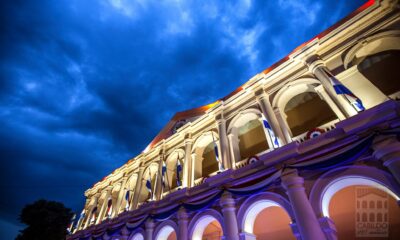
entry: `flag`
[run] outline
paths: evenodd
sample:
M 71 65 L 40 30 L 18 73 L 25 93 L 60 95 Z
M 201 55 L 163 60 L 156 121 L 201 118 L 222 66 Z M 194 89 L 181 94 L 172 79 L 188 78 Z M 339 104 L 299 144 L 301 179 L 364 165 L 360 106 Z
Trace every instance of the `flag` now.
M 92 216 L 90 222 L 90 223 L 94 223 L 96 219 L 97 206 L 93 208 L 95 209 L 92 210 Z
M 212 136 L 214 147 L 214 151 L 216 159 L 217 163 L 218 161 L 219 171 L 223 171 L 224 169 L 224 167 L 222 163 L 219 158 L 218 147 L 214 139 L 213 133 Z
M 69 234 L 72 233 L 75 219 L 76 218 L 76 214 L 74 214 L 71 219 L 71 222 L 67 229 L 67 230 Z
M 182 167 L 179 160 L 179 156 L 178 156 L 176 168 L 177 173 L 176 175 L 177 185 L 179 188 L 182 184 L 180 179 L 180 175 L 182 171 Z
M 361 111 L 365 110 L 365 108 L 363 105 L 362 101 L 355 95 L 346 87 L 332 74 L 328 71 L 324 69 L 325 73 L 327 74 L 334 89 L 337 95 L 343 95 L 358 112 Z
M 81 220 L 82 222 L 85 217 L 85 209 L 83 209 L 81 213 L 77 223 L 77 227 L 79 227 Z
M 112 198 L 110 198 L 108 199 L 107 208 L 107 217 L 111 217 L 112 211 Z
M 128 210 L 130 206 L 130 190 L 127 190 L 125 196 L 126 203 L 125 210 Z
M 163 165 L 162 166 L 162 182 L 164 189 L 165 187 L 165 175 L 167 171 L 167 167 L 164 161 L 162 161 Z
M 146 181 L 146 187 L 150 194 L 152 194 L 152 190 L 151 183 L 150 175 L 149 177 Z
M 273 148 L 277 148 L 280 147 L 279 140 L 277 136 L 275 134 L 267 120 L 263 115 L 262 118 L 262 119 L 265 130 L 266 130 L 271 138 L 271 140 L 273 143 Z

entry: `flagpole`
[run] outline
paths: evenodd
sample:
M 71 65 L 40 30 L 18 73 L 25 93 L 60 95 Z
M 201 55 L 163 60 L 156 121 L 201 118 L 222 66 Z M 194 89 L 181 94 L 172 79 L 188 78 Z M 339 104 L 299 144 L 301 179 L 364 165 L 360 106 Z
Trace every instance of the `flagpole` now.
M 166 163 L 165 162 L 166 169 L 166 173 L 165 171 L 168 186 L 168 191 L 171 191 L 171 187 L 169 183 L 168 172 L 168 167 Z M 165 186 L 165 183 L 164 184 Z
M 222 163 L 220 158 L 218 157 L 219 153 L 218 154 L 219 148 L 215 141 L 212 130 L 211 132 L 212 138 L 214 146 L 214 150 L 216 145 L 217 149 L 217 152 L 214 151 L 214 153 L 216 157 L 216 159 L 219 165 L 219 169 L 218 172 L 221 172 L 224 168 L 223 164 Z

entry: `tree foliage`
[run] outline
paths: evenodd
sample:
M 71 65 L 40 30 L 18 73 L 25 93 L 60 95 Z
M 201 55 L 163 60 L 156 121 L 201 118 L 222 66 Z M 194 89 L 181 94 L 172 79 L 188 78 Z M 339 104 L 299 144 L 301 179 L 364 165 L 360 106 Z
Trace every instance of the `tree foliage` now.
M 21 222 L 28 226 L 17 236 L 16 240 L 64 240 L 67 233 L 67 228 L 70 223 L 71 218 L 73 214 L 71 209 L 67 208 L 61 203 L 53 201 L 39 200 L 35 202 L 27 205 L 23 208 L 19 218 Z

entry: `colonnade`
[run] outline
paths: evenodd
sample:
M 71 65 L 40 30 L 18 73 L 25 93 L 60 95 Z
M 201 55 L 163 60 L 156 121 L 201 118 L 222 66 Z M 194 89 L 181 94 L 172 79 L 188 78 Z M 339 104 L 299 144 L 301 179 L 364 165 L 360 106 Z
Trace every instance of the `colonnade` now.
M 321 84 L 315 90 L 320 96 L 332 109 L 340 120 L 355 114 L 349 103 L 335 93 L 332 86 L 332 82 L 329 78 L 329 70 L 318 56 L 307 59 L 306 63 L 310 70 Z M 116 217 L 120 212 L 122 200 L 125 196 L 127 178 L 125 175 L 118 183 L 121 189 L 115 202 L 112 203 L 112 212 L 111 216 L 106 216 L 106 212 L 108 207 L 107 203 L 112 191 L 113 187 L 109 186 L 100 193 L 96 194 L 90 197 L 97 200 L 88 201 L 87 204 L 92 203 L 90 208 L 85 207 L 86 211 L 86 220 L 83 220 L 78 228 L 85 228 L 92 224 L 98 224 L 104 219 L 108 217 Z M 287 124 L 283 116 L 283 110 L 273 106 L 270 101 L 270 96 L 262 88 L 254 92 L 258 106 L 262 115 L 259 119 L 265 118 L 268 122 L 274 134 L 279 140 L 279 145 L 284 145 L 291 142 L 293 137 Z M 218 138 L 220 158 L 225 169 L 235 169 L 236 162 L 240 161 L 240 152 L 237 133 L 232 132 L 228 133 L 223 108 L 220 113 L 215 116 L 215 124 L 218 134 Z M 185 152 L 183 168 L 182 188 L 189 187 L 193 187 L 195 183 L 195 176 L 194 169 L 196 157 L 193 152 L 193 140 L 191 134 L 186 134 L 184 141 L 184 152 Z M 144 191 L 142 182 L 145 166 L 140 166 L 137 172 L 137 178 L 136 185 L 129 204 L 129 211 L 138 208 L 140 191 Z M 156 183 L 153 189 L 154 192 L 152 200 L 160 200 L 162 197 L 162 182 L 161 177 L 157 177 Z M 157 176 L 161 175 L 162 162 L 165 161 L 165 151 L 161 150 L 158 162 L 158 171 Z M 271 135 L 266 133 L 266 138 L 271 149 L 275 147 L 272 143 Z M 393 168 L 398 168 L 398 163 L 385 162 Z M 97 214 L 95 222 L 92 221 L 93 214 Z M 97 206 L 99 200 L 103 202 L 102 206 Z M 386 156 L 388 154 L 378 153 Z

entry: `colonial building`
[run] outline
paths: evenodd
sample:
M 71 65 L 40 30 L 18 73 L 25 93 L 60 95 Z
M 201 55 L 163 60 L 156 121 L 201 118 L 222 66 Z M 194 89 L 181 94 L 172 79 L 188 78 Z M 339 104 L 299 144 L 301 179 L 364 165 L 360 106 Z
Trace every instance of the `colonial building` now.
M 283 59 L 255 76 L 231 94 L 211 104 L 176 114 L 141 154 L 133 158 L 84 193 L 87 199 L 81 216 L 67 239 L 173 240 L 230 239 L 356 239 L 360 237 L 380 237 L 384 239 L 400 239 L 400 102 L 400 6 L 398 1 L 373 0 L 366 3 L 346 18 L 296 49 Z

